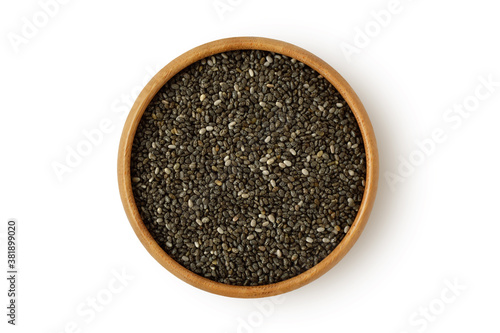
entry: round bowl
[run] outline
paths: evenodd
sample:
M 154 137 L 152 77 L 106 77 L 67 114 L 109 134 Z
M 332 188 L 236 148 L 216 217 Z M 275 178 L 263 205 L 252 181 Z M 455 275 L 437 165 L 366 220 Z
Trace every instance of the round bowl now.
M 118 179 L 120 195 L 126 214 L 135 233 L 146 249 L 163 267 L 182 280 L 200 289 L 217 294 L 230 297 L 251 298 L 271 296 L 281 294 L 298 288 L 318 278 L 340 261 L 356 242 L 365 226 L 374 202 L 378 181 L 378 153 L 373 129 L 368 116 L 361 102 L 353 90 L 340 74 L 325 62 L 309 52 L 297 46 L 281 41 L 257 37 L 238 37 L 218 40 L 197 47 L 183 54 L 172 61 L 157 73 L 145 87 L 136 100 L 129 114 L 124 126 L 119 146 L 118 161 Z M 133 196 L 130 168 L 131 153 L 133 140 L 140 120 L 147 106 L 159 90 L 175 75 L 188 66 L 199 60 L 218 53 L 236 50 L 249 50 L 251 49 L 269 51 L 285 55 L 302 62 L 314 69 L 332 84 L 339 92 L 348 104 L 356 119 L 362 134 L 366 156 L 366 174 L 364 195 L 356 218 L 345 237 L 328 256 L 315 266 L 308 270 L 294 277 L 277 283 L 257 286 L 239 286 L 220 283 L 203 277 L 183 267 L 168 255 L 155 241 L 143 222 L 140 215 Z

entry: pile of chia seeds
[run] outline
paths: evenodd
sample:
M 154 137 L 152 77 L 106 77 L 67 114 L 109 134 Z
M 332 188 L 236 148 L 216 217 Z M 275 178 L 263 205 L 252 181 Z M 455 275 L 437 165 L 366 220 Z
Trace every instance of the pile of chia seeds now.
M 131 161 L 131 171 L 134 197 L 143 221 L 158 244 L 175 260 L 187 269 L 209 279 L 231 285 L 261 285 L 279 282 L 295 276 L 313 267 L 326 257 L 341 241 L 355 219 L 364 193 L 366 160 L 362 137 L 354 116 L 346 102 L 330 83 L 307 65 L 283 55 L 255 50 L 244 50 L 217 54 L 194 63 L 176 75 L 159 91 L 145 111 L 134 138 Z

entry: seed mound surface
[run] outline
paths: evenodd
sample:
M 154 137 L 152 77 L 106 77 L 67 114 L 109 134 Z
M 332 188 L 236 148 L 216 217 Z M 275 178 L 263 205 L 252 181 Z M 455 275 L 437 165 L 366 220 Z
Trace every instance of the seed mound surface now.
M 293 277 L 313 267 L 326 257 L 341 241 L 355 219 L 364 193 L 366 161 L 362 137 L 353 113 L 336 89 L 313 69 L 295 59 L 275 53 L 256 50 L 244 50 L 218 54 L 198 61 L 177 74 L 159 91 L 145 110 L 136 132 L 132 148 L 131 167 L 133 194 L 142 219 L 157 243 L 179 264 L 203 277 L 230 285 L 261 285 L 279 282 Z

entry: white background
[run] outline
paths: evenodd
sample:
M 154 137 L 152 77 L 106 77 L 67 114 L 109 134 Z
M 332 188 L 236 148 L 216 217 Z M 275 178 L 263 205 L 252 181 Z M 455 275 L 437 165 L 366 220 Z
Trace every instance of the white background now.
M 326 1 L 201 0 L 197 1 L 66 1 L 46 21 L 38 0 L 4 1 L 0 5 L 0 169 L 1 271 L 6 272 L 5 227 L 7 219 L 15 216 L 20 222 L 18 326 L 6 325 L 6 279 L 0 283 L 1 332 L 219 332 L 295 332 L 312 331 L 341 332 L 499 332 L 500 289 L 498 195 L 500 99 L 499 85 L 464 120 L 444 120 L 448 108 L 472 99 L 482 77 L 500 82 L 499 4 L 490 0 L 462 1 L 401 0 L 398 12 L 378 32 L 371 12 L 388 9 L 390 0 Z M 372 120 L 379 146 L 381 167 L 379 191 L 369 223 L 356 245 L 338 265 L 318 280 L 279 299 L 253 300 L 231 299 L 203 292 L 182 282 L 161 267 L 140 244 L 127 221 L 119 197 L 116 172 L 117 149 L 125 114 L 130 106 L 126 99 L 145 84 L 151 74 L 185 51 L 203 43 L 224 37 L 249 35 L 275 38 L 296 44 L 318 55 L 339 71 L 359 95 Z M 97 129 L 104 118 L 113 126 L 82 160 L 59 180 L 53 168 L 54 163 L 65 163 L 68 152 L 86 140 L 83 132 Z M 391 187 L 386 173 L 397 174 L 402 159 L 423 157 L 416 142 L 428 139 L 437 127 L 443 130 L 447 139 L 436 146 L 413 171 Z M 124 270 L 132 279 L 109 299 L 108 284 L 118 287 L 113 275 Z M 354 38 L 366 27 L 372 29 L 367 47 Z M 94 312 L 86 303 L 96 296 L 109 302 Z M 348 60 L 341 45 L 363 46 Z M 23 38 L 23 27 L 33 21 L 41 27 Z M 447 289 L 451 282 L 466 288 L 454 293 Z M 431 307 L 428 319 L 417 313 Z M 12 43 L 13 36 L 24 39 L 18 46 Z M 227 6 L 218 11 L 214 5 Z

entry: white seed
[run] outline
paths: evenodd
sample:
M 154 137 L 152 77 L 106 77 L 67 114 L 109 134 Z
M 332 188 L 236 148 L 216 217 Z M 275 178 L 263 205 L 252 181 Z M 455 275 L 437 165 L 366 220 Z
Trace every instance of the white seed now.
M 223 102 L 219 99 L 214 102 L 214 106 L 216 106 L 222 103 Z
M 354 176 L 355 173 L 353 172 L 355 171 L 349 170 L 348 169 L 348 173 L 350 176 Z
M 325 237 L 325 238 L 322 239 L 323 242 L 326 243 L 330 242 L 330 239 Z
M 247 240 L 252 240 L 256 237 L 252 234 L 251 233 L 248 237 L 247 235 Z
M 251 227 L 255 227 L 256 226 L 256 222 L 253 218 L 250 223 Z
M 336 106 L 340 108 L 341 107 L 343 107 L 343 104 L 341 103 L 336 103 Z
M 350 227 L 348 226 L 347 225 L 344 229 L 344 233 L 347 233 L 349 231 Z
M 269 54 L 266 58 L 267 62 L 272 63 L 273 61 L 273 59 Z
M 281 168 L 285 168 L 286 167 L 285 163 L 281 162 L 280 161 L 279 165 Z
M 249 69 L 249 73 L 250 77 L 254 77 L 254 71 L 251 69 Z
M 265 107 L 266 105 L 266 103 L 265 102 L 261 102 L 258 104 L 262 107 Z
M 267 136 L 264 141 L 266 142 L 264 143 L 269 143 L 271 139 L 271 136 Z
M 330 148 L 331 153 L 334 154 L 335 153 L 335 149 L 334 145 L 331 145 Z
M 230 166 L 231 164 L 231 160 L 226 160 L 225 162 L 225 166 Z
M 228 124 L 229 129 L 232 129 L 236 124 L 236 122 L 234 121 Z
M 196 248 L 199 248 L 199 244 L 196 240 L 194 243 L 194 244 Z
M 270 222 L 274 223 L 275 222 L 275 218 L 274 215 L 270 214 L 269 216 L 268 214 L 268 218 Z
M 306 169 L 302 169 L 302 171 L 303 175 L 308 176 L 309 174 L 308 170 Z
M 176 147 L 177 146 L 172 144 L 167 146 L 169 147 L 167 148 L 171 149 L 175 149 Z
M 244 193 L 240 196 L 245 199 L 249 197 L 249 194 L 248 193 Z
M 276 183 L 274 179 L 273 178 L 270 182 L 272 187 L 276 187 Z
M 261 173 L 264 173 L 262 174 L 266 176 L 269 175 L 269 171 L 267 170 L 265 170 Z
M 269 159 L 268 159 L 266 163 L 269 165 L 271 165 L 273 162 L 274 164 L 275 158 L 271 158 Z
M 206 131 L 212 131 L 214 128 L 211 126 L 207 126 L 206 129 Z
M 199 130 L 199 134 L 204 134 L 206 132 L 206 128 L 203 128 Z
M 306 242 L 311 243 L 313 243 L 313 239 L 309 237 L 307 237 L 306 240 Z
M 282 103 L 278 102 L 276 102 L 276 106 L 280 108 L 283 106 Z
M 198 219 L 196 219 L 196 223 L 201 226 L 202 224 L 202 220 Z
M 224 232 L 222 228 L 220 227 L 218 227 L 217 230 L 218 233 L 223 234 Z
M 281 258 L 282 257 L 282 253 L 281 250 L 278 249 L 276 252 L 278 258 Z
M 317 227 L 317 232 L 323 232 L 325 229 L 326 228 L 320 227 L 318 229 Z
M 283 163 L 288 167 L 290 167 L 292 165 L 291 161 L 287 160 L 286 159 Z
M 204 217 L 201 219 L 202 223 L 206 223 L 209 222 L 209 218 L 208 217 Z
M 200 101 L 203 102 L 201 101 L 205 100 L 206 96 L 207 95 L 203 94 L 200 96 Z
M 295 156 L 297 154 L 295 150 L 291 148 L 290 150 L 289 150 L 292 155 Z

